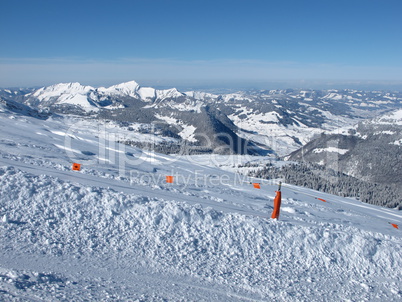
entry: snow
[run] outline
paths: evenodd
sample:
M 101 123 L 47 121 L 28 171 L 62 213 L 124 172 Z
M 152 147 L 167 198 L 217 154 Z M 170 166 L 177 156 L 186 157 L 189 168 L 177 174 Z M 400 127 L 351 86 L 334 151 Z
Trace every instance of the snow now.
M 70 96 L 60 97 L 59 99 L 59 103 L 62 104 L 64 103 L 69 104 L 80 106 L 82 108 L 87 111 L 98 111 L 98 108 L 88 102 L 88 98 L 84 95 L 68 95 Z
M 137 91 L 140 87 L 138 83 L 134 81 L 131 81 L 123 83 L 116 85 L 114 85 L 108 88 L 98 88 L 98 91 L 104 94 L 109 95 L 126 95 L 134 97 L 136 96 Z
M 195 138 L 195 132 L 197 128 L 195 126 L 191 125 L 184 124 L 184 122 L 175 118 L 167 116 L 163 116 L 159 114 L 156 114 L 155 117 L 166 122 L 167 123 L 171 125 L 176 125 L 182 129 L 178 134 L 181 138 L 190 142 L 195 142 L 199 141 Z
M 164 97 L 164 91 L 159 91 L 153 88 L 149 87 L 141 87 L 137 82 L 133 81 L 127 82 L 112 86 L 108 88 L 99 88 L 98 90 L 101 94 L 112 95 L 121 95 L 128 96 L 136 98 L 139 98 L 144 101 L 153 101 L 157 98 Z
M 237 134 L 246 139 L 269 146 L 280 156 L 285 156 L 300 148 L 300 144 L 293 139 L 293 137 L 298 137 L 302 143 L 306 143 L 316 134 L 320 133 L 322 129 L 312 128 L 308 127 L 299 122 L 299 126 L 291 125 L 285 126 L 279 123 L 280 114 L 276 112 L 261 113 L 257 114 L 253 113 L 252 109 L 248 109 L 244 107 L 238 107 L 236 114 L 228 116 L 238 128 L 248 130 L 246 131 L 241 131 Z M 241 114 L 247 114 L 246 118 L 242 119 L 240 118 Z
M 42 88 L 38 90 L 32 95 L 37 98 L 40 103 L 44 103 L 45 107 L 47 102 L 52 102 L 52 99 L 57 98 L 57 103 L 62 104 L 70 104 L 75 105 L 80 107 L 86 111 L 97 111 L 98 109 L 94 104 L 89 101 L 88 96 L 94 88 L 90 86 L 83 86 L 78 83 L 62 83 Z
M 269 146 L 280 156 L 285 156 L 293 152 L 301 147 L 300 143 L 305 144 L 311 140 L 314 136 L 323 132 L 334 133 L 340 133 L 340 131 L 348 131 L 351 125 L 355 123 L 356 119 L 344 117 L 336 116 L 328 111 L 309 107 L 308 103 L 300 103 L 307 106 L 307 110 L 317 110 L 325 117 L 327 122 L 321 128 L 309 127 L 299 120 L 293 117 L 294 124 L 285 126 L 279 121 L 283 117 L 278 113 L 274 111 L 265 113 L 257 113 L 250 109 L 243 106 L 238 106 L 235 113 L 228 116 L 234 123 L 237 127 L 248 131 L 241 131 L 238 133 L 241 137 Z M 298 137 L 298 140 L 293 139 Z
M 186 100 L 185 102 L 181 103 L 172 102 L 168 105 L 173 109 L 175 109 L 179 111 L 192 111 L 197 113 L 201 113 L 201 108 L 205 105 L 203 101 L 196 101 Z
M 179 125 L 183 122 L 182 121 L 177 119 L 173 117 L 165 116 L 159 115 L 161 114 L 156 114 L 155 117 L 168 123 L 168 124 L 177 125 L 175 124 Z
M 326 99 L 341 100 L 345 97 L 341 94 L 336 93 L 332 92 L 323 97 Z
M 184 127 L 184 128 L 180 133 L 179 131 L 179 136 L 180 136 L 185 140 L 189 141 L 190 142 L 197 142 L 197 140 L 194 135 L 195 131 L 197 128 L 191 125 L 188 125 Z
M 402 125 L 402 109 L 399 109 L 387 114 L 381 116 L 381 117 L 373 119 L 371 122 L 376 124 L 391 125 Z
M 158 99 L 162 100 L 166 98 L 174 98 L 179 97 L 184 95 L 184 94 L 180 92 L 175 88 L 171 88 L 173 89 L 161 90 L 156 90 L 156 94 Z
M 38 98 L 45 101 L 50 99 L 52 97 L 58 96 L 64 94 L 86 94 L 93 90 L 94 90 L 94 88 L 90 86 L 84 86 L 79 83 L 75 82 L 76 83 L 62 83 L 42 88 L 37 90 L 33 95 Z
M 209 93 L 198 91 L 190 91 L 183 93 L 188 96 L 198 100 L 212 99 L 216 99 L 220 96 L 218 95 L 217 95 Z
M 379 120 L 380 123 L 387 124 L 402 125 L 402 110 L 400 109 L 401 110 L 397 110 L 387 115 L 385 115 L 381 118 Z
M 366 140 L 368 137 L 368 135 L 362 135 L 362 134 L 358 132 L 357 131 L 356 136 L 364 140 Z
M 331 152 L 336 153 L 342 154 L 342 155 L 347 153 L 350 150 L 346 149 L 342 149 L 335 147 L 328 147 L 326 148 L 316 148 L 313 150 L 313 154 L 314 153 Z
M 156 93 L 155 89 L 148 87 L 141 87 L 138 91 L 138 93 L 142 100 L 152 100 L 156 97 Z
M 213 164 L 207 156 L 171 156 L 142 151 L 116 142 L 126 131 L 112 124 L 104 130 L 98 121 L 70 119 L 59 117 L 44 121 L 15 114 L 11 120 L 9 111 L 0 112 L 0 247 L 0 300 L 11 301 L 32 300 L 113 301 L 324 301 L 330 299 L 336 301 L 402 301 L 402 230 L 391 227 L 390 223 L 402 225 L 402 212 L 285 184 L 282 190 L 282 212 L 279 220 L 269 220 L 278 180 L 258 180 L 220 169 L 215 163 L 244 162 L 252 157 L 218 157 Z M 82 163 L 82 171 L 71 171 L 72 162 Z M 165 183 L 165 175 L 173 175 L 176 181 L 172 184 Z M 261 190 L 254 189 L 250 182 L 261 182 Z M 323 202 L 314 197 L 328 200 Z
M 385 131 L 380 131 L 374 132 L 374 135 L 380 135 L 384 134 L 388 135 L 392 135 L 396 134 L 396 132 L 388 130 L 383 130 Z
M 31 105 L 35 105 L 41 107 L 45 107 L 51 104 L 69 104 L 78 106 L 87 112 L 92 111 L 97 111 L 99 101 L 108 97 L 109 96 L 118 97 L 120 96 L 138 98 L 146 102 L 161 101 L 170 98 L 177 98 L 185 95 L 175 88 L 163 90 L 159 90 L 149 87 L 142 87 L 134 81 L 127 82 L 111 86 L 107 88 L 104 87 L 94 88 L 90 86 L 83 86 L 78 83 L 63 83 L 41 88 L 34 92 L 33 96 L 37 100 L 31 100 Z M 108 109 L 125 108 L 120 104 L 110 105 L 102 108 Z M 199 111 L 202 102 L 198 102 L 195 109 Z

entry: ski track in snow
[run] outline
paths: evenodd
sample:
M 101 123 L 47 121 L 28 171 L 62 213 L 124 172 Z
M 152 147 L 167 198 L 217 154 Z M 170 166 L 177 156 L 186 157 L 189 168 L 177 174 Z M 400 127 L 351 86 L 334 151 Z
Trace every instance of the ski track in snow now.
M 402 301 L 402 233 L 388 223 L 402 224 L 402 214 L 397 211 L 360 203 L 353 200 L 288 185 L 282 189 L 282 209 L 279 221 L 269 219 L 277 185 L 262 182 L 262 188 L 256 191 L 249 183 L 236 182 L 236 174 L 197 164 L 197 160 L 174 159 L 170 156 L 147 153 L 137 149 L 108 142 L 107 161 L 100 161 L 99 142 L 93 129 L 75 130 L 70 146 L 65 146 L 66 141 L 62 134 L 68 132 L 68 119 L 41 121 L 21 116 L 9 117 L 11 113 L 1 112 L 0 117 L 0 235 L 0 299 L 10 301 L 70 300 L 75 301 L 268 301 Z M 68 151 L 84 166 L 81 172 L 71 171 L 72 158 Z M 175 174 L 177 182 L 166 185 L 164 176 Z M 126 173 L 119 173 L 120 156 L 124 156 Z M 216 185 L 215 178 L 228 177 L 227 183 Z M 325 203 L 306 194 L 325 199 Z

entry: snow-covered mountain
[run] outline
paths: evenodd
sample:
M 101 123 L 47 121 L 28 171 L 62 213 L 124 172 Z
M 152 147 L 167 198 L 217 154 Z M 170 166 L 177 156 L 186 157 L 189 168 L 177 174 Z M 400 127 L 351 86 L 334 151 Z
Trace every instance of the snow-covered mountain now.
M 380 125 L 402 126 L 402 109 L 399 109 L 380 116 L 369 121 L 365 122 L 367 124 Z
M 28 105 L 41 108 L 50 107 L 54 107 L 65 104 L 75 106 L 85 111 L 97 111 L 101 108 L 111 109 L 115 109 L 114 105 L 118 104 L 124 106 L 119 99 L 128 97 L 138 99 L 145 102 L 159 102 L 169 98 L 177 98 L 185 95 L 175 89 L 159 90 L 148 87 L 142 87 L 134 81 L 128 82 L 112 86 L 108 88 L 103 87 L 97 88 L 89 86 L 84 86 L 78 83 L 63 83 L 41 88 L 28 95 L 26 102 Z
M 183 96 L 184 94 L 180 92 L 175 88 L 164 90 L 159 90 L 149 87 L 142 87 L 134 81 L 123 83 L 106 88 L 102 88 L 96 89 L 99 95 L 105 94 L 104 95 L 120 97 L 124 96 L 128 96 L 140 99 L 144 101 L 161 101 L 168 98 L 177 98 Z
M 282 205 L 279 220 L 270 219 L 278 180 L 265 181 L 222 170 L 218 166 L 234 169 L 240 163 L 265 161 L 266 157 L 216 155 L 164 155 L 118 143 L 123 137 L 130 136 L 139 140 L 165 142 L 171 138 L 140 130 L 145 125 L 131 124 L 132 129 L 124 128 L 117 122 L 70 115 L 51 115 L 46 118 L 33 114 L 27 106 L 14 106 L 6 100 L 0 104 L 0 300 L 9 301 L 43 300 L 98 301 L 271 301 L 397 301 L 402 300 L 402 232 L 402 212 L 285 184 L 282 189 Z M 72 162 L 81 164 L 81 171 L 71 171 Z M 174 183 L 166 183 L 165 178 L 174 175 Z M 261 189 L 254 189 L 252 183 L 261 183 Z
M 143 129 L 156 128 L 175 139 L 180 139 L 183 144 L 189 144 L 198 147 L 190 152 L 228 152 L 241 153 L 287 155 L 296 150 L 323 132 L 333 131 L 354 125 L 359 121 L 375 117 L 390 110 L 401 108 L 402 94 L 397 92 L 371 92 L 352 90 L 264 90 L 219 94 L 192 91 L 183 93 L 174 88 L 163 90 L 140 86 L 137 82 L 131 81 L 106 88 L 102 87 L 98 88 L 72 83 L 59 84 L 42 88 L 23 96 L 7 90 L 11 93 L 1 92 L 6 99 L 22 102 L 39 110 L 46 110 L 60 114 L 76 114 L 116 121 L 127 124 L 140 123 L 144 125 Z M 171 146 L 168 152 L 176 152 L 179 148 Z M 160 151 L 167 150 L 165 146 L 159 148 Z
M 83 86 L 78 83 L 61 83 L 63 84 L 58 84 L 47 87 L 41 88 L 30 94 L 26 103 L 31 106 L 43 109 L 57 105 L 70 105 L 78 107 L 86 111 L 90 110 L 89 111 L 97 109 L 95 103 L 87 96 L 95 89 L 90 86 Z
M 400 109 L 369 120 L 362 121 L 354 127 L 342 133 L 324 134 L 310 142 L 297 151 L 291 154 L 290 160 L 304 161 L 317 163 L 370 182 L 388 184 L 402 185 L 402 110 Z

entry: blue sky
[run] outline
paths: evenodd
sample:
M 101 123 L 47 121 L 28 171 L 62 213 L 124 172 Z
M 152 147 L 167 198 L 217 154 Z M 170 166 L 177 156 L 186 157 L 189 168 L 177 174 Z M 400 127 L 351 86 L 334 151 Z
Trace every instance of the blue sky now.
M 15 86 L 36 86 L 75 81 L 94 86 L 106 86 L 134 79 L 141 84 L 156 86 L 209 86 L 241 85 L 260 86 L 274 82 L 297 85 L 303 83 L 402 83 L 402 1 L 398 0 L 335 0 L 286 0 L 276 1 L 250 0 L 246 1 L 174 0 L 117 0 L 113 1 L 1 0 L 0 5 L 0 87 Z

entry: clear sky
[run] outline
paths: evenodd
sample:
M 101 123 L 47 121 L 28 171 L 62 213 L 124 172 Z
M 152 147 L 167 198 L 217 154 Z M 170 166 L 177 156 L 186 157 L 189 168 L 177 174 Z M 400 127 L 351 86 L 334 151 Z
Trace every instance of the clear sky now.
M 245 83 L 262 87 L 266 83 L 345 83 L 402 83 L 402 0 L 249 0 L 245 1 L 233 0 L 141 0 L 87 1 L 35 0 L 0 0 L 0 87 L 19 86 L 39 86 L 72 81 L 95 86 L 107 86 L 134 79 L 142 85 L 193 86 L 211 85 L 215 87 Z

